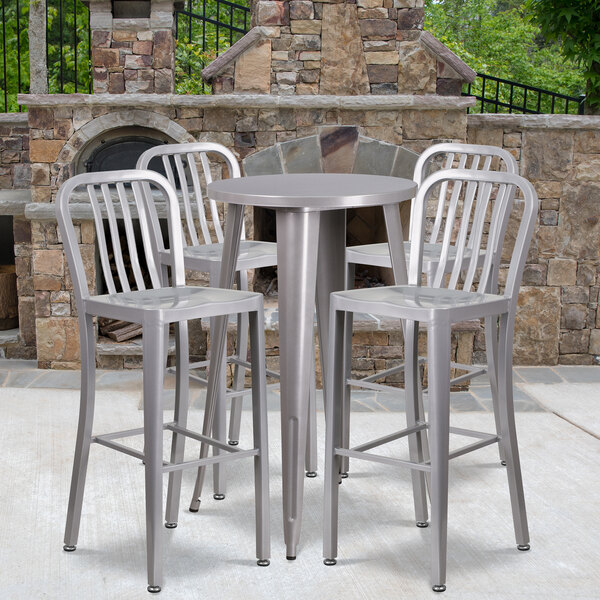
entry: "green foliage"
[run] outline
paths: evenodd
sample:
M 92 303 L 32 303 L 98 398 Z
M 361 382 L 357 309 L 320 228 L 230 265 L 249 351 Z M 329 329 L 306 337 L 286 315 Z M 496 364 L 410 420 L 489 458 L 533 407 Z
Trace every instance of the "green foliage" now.
M 600 111 L 600 0 L 525 0 L 526 9 L 530 12 L 532 21 L 538 24 L 545 39 L 559 43 L 563 54 L 568 60 L 573 61 L 584 71 L 584 75 L 587 81 L 587 95 L 586 104 L 596 111 Z
M 201 70 L 218 56 L 224 52 L 247 31 L 249 23 L 249 17 L 245 11 L 220 3 L 215 0 L 193 0 L 190 4 L 186 3 L 185 9 L 198 17 L 191 17 L 181 13 L 177 15 L 177 30 L 175 90 L 179 94 L 211 94 L 210 86 L 204 83 L 200 75 Z M 248 7 L 248 0 L 236 0 L 236 4 Z M 235 27 L 241 31 L 232 31 L 230 26 Z
M 176 46 L 176 53 L 175 90 L 177 94 L 210 94 L 210 86 L 204 83 L 200 75 L 200 73 L 204 67 L 217 57 L 215 51 L 202 51 L 202 44 L 187 43 L 177 39 Z
M 578 96 L 585 91 L 585 77 L 574 61 L 564 58 L 559 42 L 547 43 L 541 38 L 539 28 L 526 17 L 524 0 L 430 0 L 426 7 L 426 28 L 475 70 L 498 77 L 572 96 Z M 499 100 L 509 101 L 509 86 L 501 86 L 498 92 Z M 481 90 L 481 80 L 472 87 L 471 93 L 479 94 Z M 513 101 L 522 102 L 522 92 L 514 92 Z M 541 108 L 550 111 L 550 101 L 546 99 Z M 575 113 L 578 107 L 571 103 L 572 109 Z M 557 111 L 561 113 L 561 107 L 557 105 Z

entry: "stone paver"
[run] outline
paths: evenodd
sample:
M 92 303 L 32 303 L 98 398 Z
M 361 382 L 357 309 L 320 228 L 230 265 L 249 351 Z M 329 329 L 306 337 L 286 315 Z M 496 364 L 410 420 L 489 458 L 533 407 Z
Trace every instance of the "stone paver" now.
M 555 367 L 517 367 L 514 372 L 515 385 L 514 392 L 515 410 L 519 412 L 541 412 L 548 410 L 526 391 L 526 384 L 543 382 L 552 383 L 573 383 L 600 382 L 600 371 L 597 367 L 559 366 Z M 13 360 L 0 359 L 0 387 L 17 387 L 79 390 L 80 376 L 79 371 L 58 371 L 38 369 L 36 361 Z M 356 389 L 352 393 L 352 410 L 358 412 L 396 412 L 405 410 L 405 398 L 403 389 L 387 393 Z M 471 412 L 492 412 L 491 393 L 486 376 L 481 376 L 473 380 L 469 391 L 451 393 L 451 409 L 452 413 Z M 116 391 L 135 394 L 139 398 L 138 405 L 142 407 L 142 371 L 138 369 L 113 371 L 97 370 L 96 387 L 98 391 Z M 190 407 L 204 408 L 205 388 L 196 382 L 190 381 Z M 172 409 L 174 404 L 175 376 L 167 373 L 165 380 L 164 409 Z M 268 396 L 268 410 L 280 410 L 280 396 L 277 388 L 270 388 Z M 317 390 L 317 410 L 323 412 L 322 390 Z M 244 409 L 250 409 L 250 401 L 244 403 Z M 423 400 L 428 410 L 427 392 Z
M 565 380 L 564 381 L 571 383 L 600 383 L 600 368 L 597 366 L 592 367 L 582 366 L 557 366 L 552 369 Z
M 563 381 L 560 375 L 555 372 L 552 368 L 546 367 L 515 367 L 515 373 L 519 375 L 519 380 L 528 383 L 558 383 Z
M 41 372 L 37 370 L 15 371 L 10 371 L 3 387 L 28 388 L 41 374 Z
M 81 376 L 79 371 L 65 371 L 43 370 L 37 370 L 41 374 L 27 387 L 36 388 L 71 389 L 80 389 Z

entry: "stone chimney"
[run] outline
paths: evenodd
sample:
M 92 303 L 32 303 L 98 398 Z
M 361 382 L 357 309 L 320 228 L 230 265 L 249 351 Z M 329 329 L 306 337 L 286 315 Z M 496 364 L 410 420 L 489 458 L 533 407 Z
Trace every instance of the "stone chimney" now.
M 115 0 L 89 0 L 90 20 L 92 43 L 93 89 L 95 94 L 104 93 L 118 94 L 127 93 L 173 93 L 175 78 L 175 45 L 173 32 L 174 22 L 174 0 L 152 0 L 127 2 Z
M 465 63 L 423 29 L 424 19 L 424 0 L 290 0 L 258 0 L 252 4 L 252 30 L 202 71 L 203 78 L 213 84 L 213 93 L 258 93 L 278 95 L 366 95 L 425 94 L 460 95 L 462 81 L 472 81 L 476 75 Z

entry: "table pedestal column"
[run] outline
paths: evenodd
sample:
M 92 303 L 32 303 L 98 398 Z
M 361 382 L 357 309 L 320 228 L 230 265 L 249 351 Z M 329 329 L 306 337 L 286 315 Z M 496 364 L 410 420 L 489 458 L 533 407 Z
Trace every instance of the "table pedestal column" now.
M 295 559 L 300 534 L 304 478 L 304 461 L 307 427 L 307 406 L 311 374 L 314 367 L 312 346 L 313 342 L 313 326 L 320 216 L 318 212 L 306 212 L 277 210 L 277 231 L 280 358 L 282 454 L 284 538 L 286 545 L 286 555 L 288 559 Z

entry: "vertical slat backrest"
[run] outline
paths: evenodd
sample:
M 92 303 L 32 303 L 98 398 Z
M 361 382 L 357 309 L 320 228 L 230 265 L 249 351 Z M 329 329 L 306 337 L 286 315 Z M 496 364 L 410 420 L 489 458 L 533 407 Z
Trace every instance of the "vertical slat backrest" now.
M 187 180 L 186 173 L 181 160 L 180 156 L 164 155 L 164 153 L 161 157 L 164 170 L 170 184 L 181 192 L 183 204 L 183 212 L 181 222 L 190 240 L 192 245 L 198 244 L 189 192 L 189 186 Z M 177 180 L 173 168 L 173 162 L 175 162 L 175 167 L 177 171 Z M 184 233 L 184 245 L 187 238 Z
M 82 206 L 78 207 L 77 218 L 72 216 L 74 202 L 85 205 L 85 191 L 91 207 L 95 225 L 103 277 L 108 293 L 113 294 L 130 291 L 127 268 L 123 256 L 123 248 L 120 237 L 118 219 L 124 222 L 126 248 L 137 289 L 147 289 L 141 269 L 139 249 L 143 251 L 151 283 L 154 288 L 162 287 L 156 249 L 160 247 L 160 243 L 153 239 L 156 233 L 152 220 L 152 213 L 156 219 L 155 200 L 166 204 L 168 216 L 170 246 L 172 255 L 172 279 L 175 286 L 185 285 L 181 228 L 179 221 L 179 209 L 176 194 L 165 178 L 155 172 L 131 170 L 83 174 L 75 176 L 63 184 L 59 190 L 56 203 L 57 220 L 63 241 L 78 303 L 89 296 L 89 286 L 81 254 L 73 220 L 89 218 L 81 215 Z M 142 236 L 141 245 L 136 241 L 133 222 L 138 217 Z M 109 255 L 111 251 L 116 269 L 116 282 Z M 79 194 L 77 190 L 83 190 L 84 194 Z M 135 213 L 131 210 L 135 205 Z
M 433 167 L 442 160 L 442 170 L 454 168 L 488 172 L 494 165 L 494 159 L 497 163 L 497 170 L 503 170 L 510 173 L 518 173 L 518 166 L 516 160 L 509 152 L 501 148 L 493 146 L 455 143 L 445 143 L 434 145 L 424 151 L 420 156 L 415 166 L 413 179 L 419 186 L 433 171 Z M 434 222 L 431 232 L 426 241 L 432 243 L 439 243 L 443 220 L 448 211 L 454 211 L 459 200 L 462 186 L 455 186 L 452 190 L 449 197 L 448 186 L 443 184 L 439 189 Z M 465 196 L 464 203 L 472 203 L 473 185 L 468 185 L 464 192 Z M 473 240 L 469 239 L 467 248 L 472 248 Z M 480 215 L 475 213 L 473 219 L 479 219 Z M 476 204 L 483 210 L 483 203 Z M 413 213 L 411 204 L 411 222 Z
M 468 290 L 475 289 L 480 292 L 488 292 L 497 290 L 498 269 L 508 221 L 511 215 L 520 220 L 518 232 L 512 253 L 504 295 L 513 299 L 518 291 L 529 244 L 536 218 L 538 202 L 536 193 L 531 184 L 521 177 L 512 173 L 452 169 L 434 173 L 424 181 L 415 199 L 414 218 L 411 224 L 411 242 L 409 272 L 409 284 L 421 285 L 426 207 L 430 197 L 447 181 L 451 187 L 475 188 L 474 201 L 461 215 L 456 214 L 445 220 L 442 246 L 442 257 L 430 285 L 434 287 L 456 287 L 459 281 L 457 275 L 462 269 L 468 272 L 461 289 Z M 446 233 L 456 228 L 456 219 L 472 220 L 481 202 L 488 207 L 495 191 L 495 196 L 484 260 L 481 266 L 479 281 L 475 282 L 475 271 L 479 268 L 478 257 L 483 238 L 478 228 L 473 240 L 479 241 L 465 265 L 456 260 L 451 270 L 446 263 L 449 258 L 448 248 L 452 236 Z M 523 211 L 513 211 L 515 191 L 517 187 L 521 191 Z M 462 238 L 461 247 L 466 249 L 466 238 Z
M 149 168 L 150 162 L 154 157 L 161 157 L 168 180 L 177 190 L 181 198 L 182 222 L 185 222 L 185 232 L 192 245 L 213 243 L 208 224 L 205 206 L 205 200 L 199 173 L 200 168 L 206 185 L 210 184 L 213 179 L 210 162 L 208 155 L 216 154 L 227 166 L 230 177 L 240 177 L 240 171 L 238 162 L 232 152 L 222 145 L 208 142 L 188 143 L 157 146 L 146 151 L 138 159 L 137 168 L 144 169 Z M 219 207 L 214 200 L 208 199 L 209 210 L 217 242 L 222 244 L 224 236 L 219 211 Z M 198 234 L 195 219 L 199 224 L 201 239 Z M 185 239 L 184 244 L 188 245 Z
M 146 289 L 144 279 L 140 267 L 140 262 L 137 249 L 137 243 L 133 227 L 132 217 L 124 184 L 120 182 L 116 184 L 116 188 L 122 212 L 126 236 L 127 248 L 130 259 L 133 274 L 137 290 L 142 290 Z

